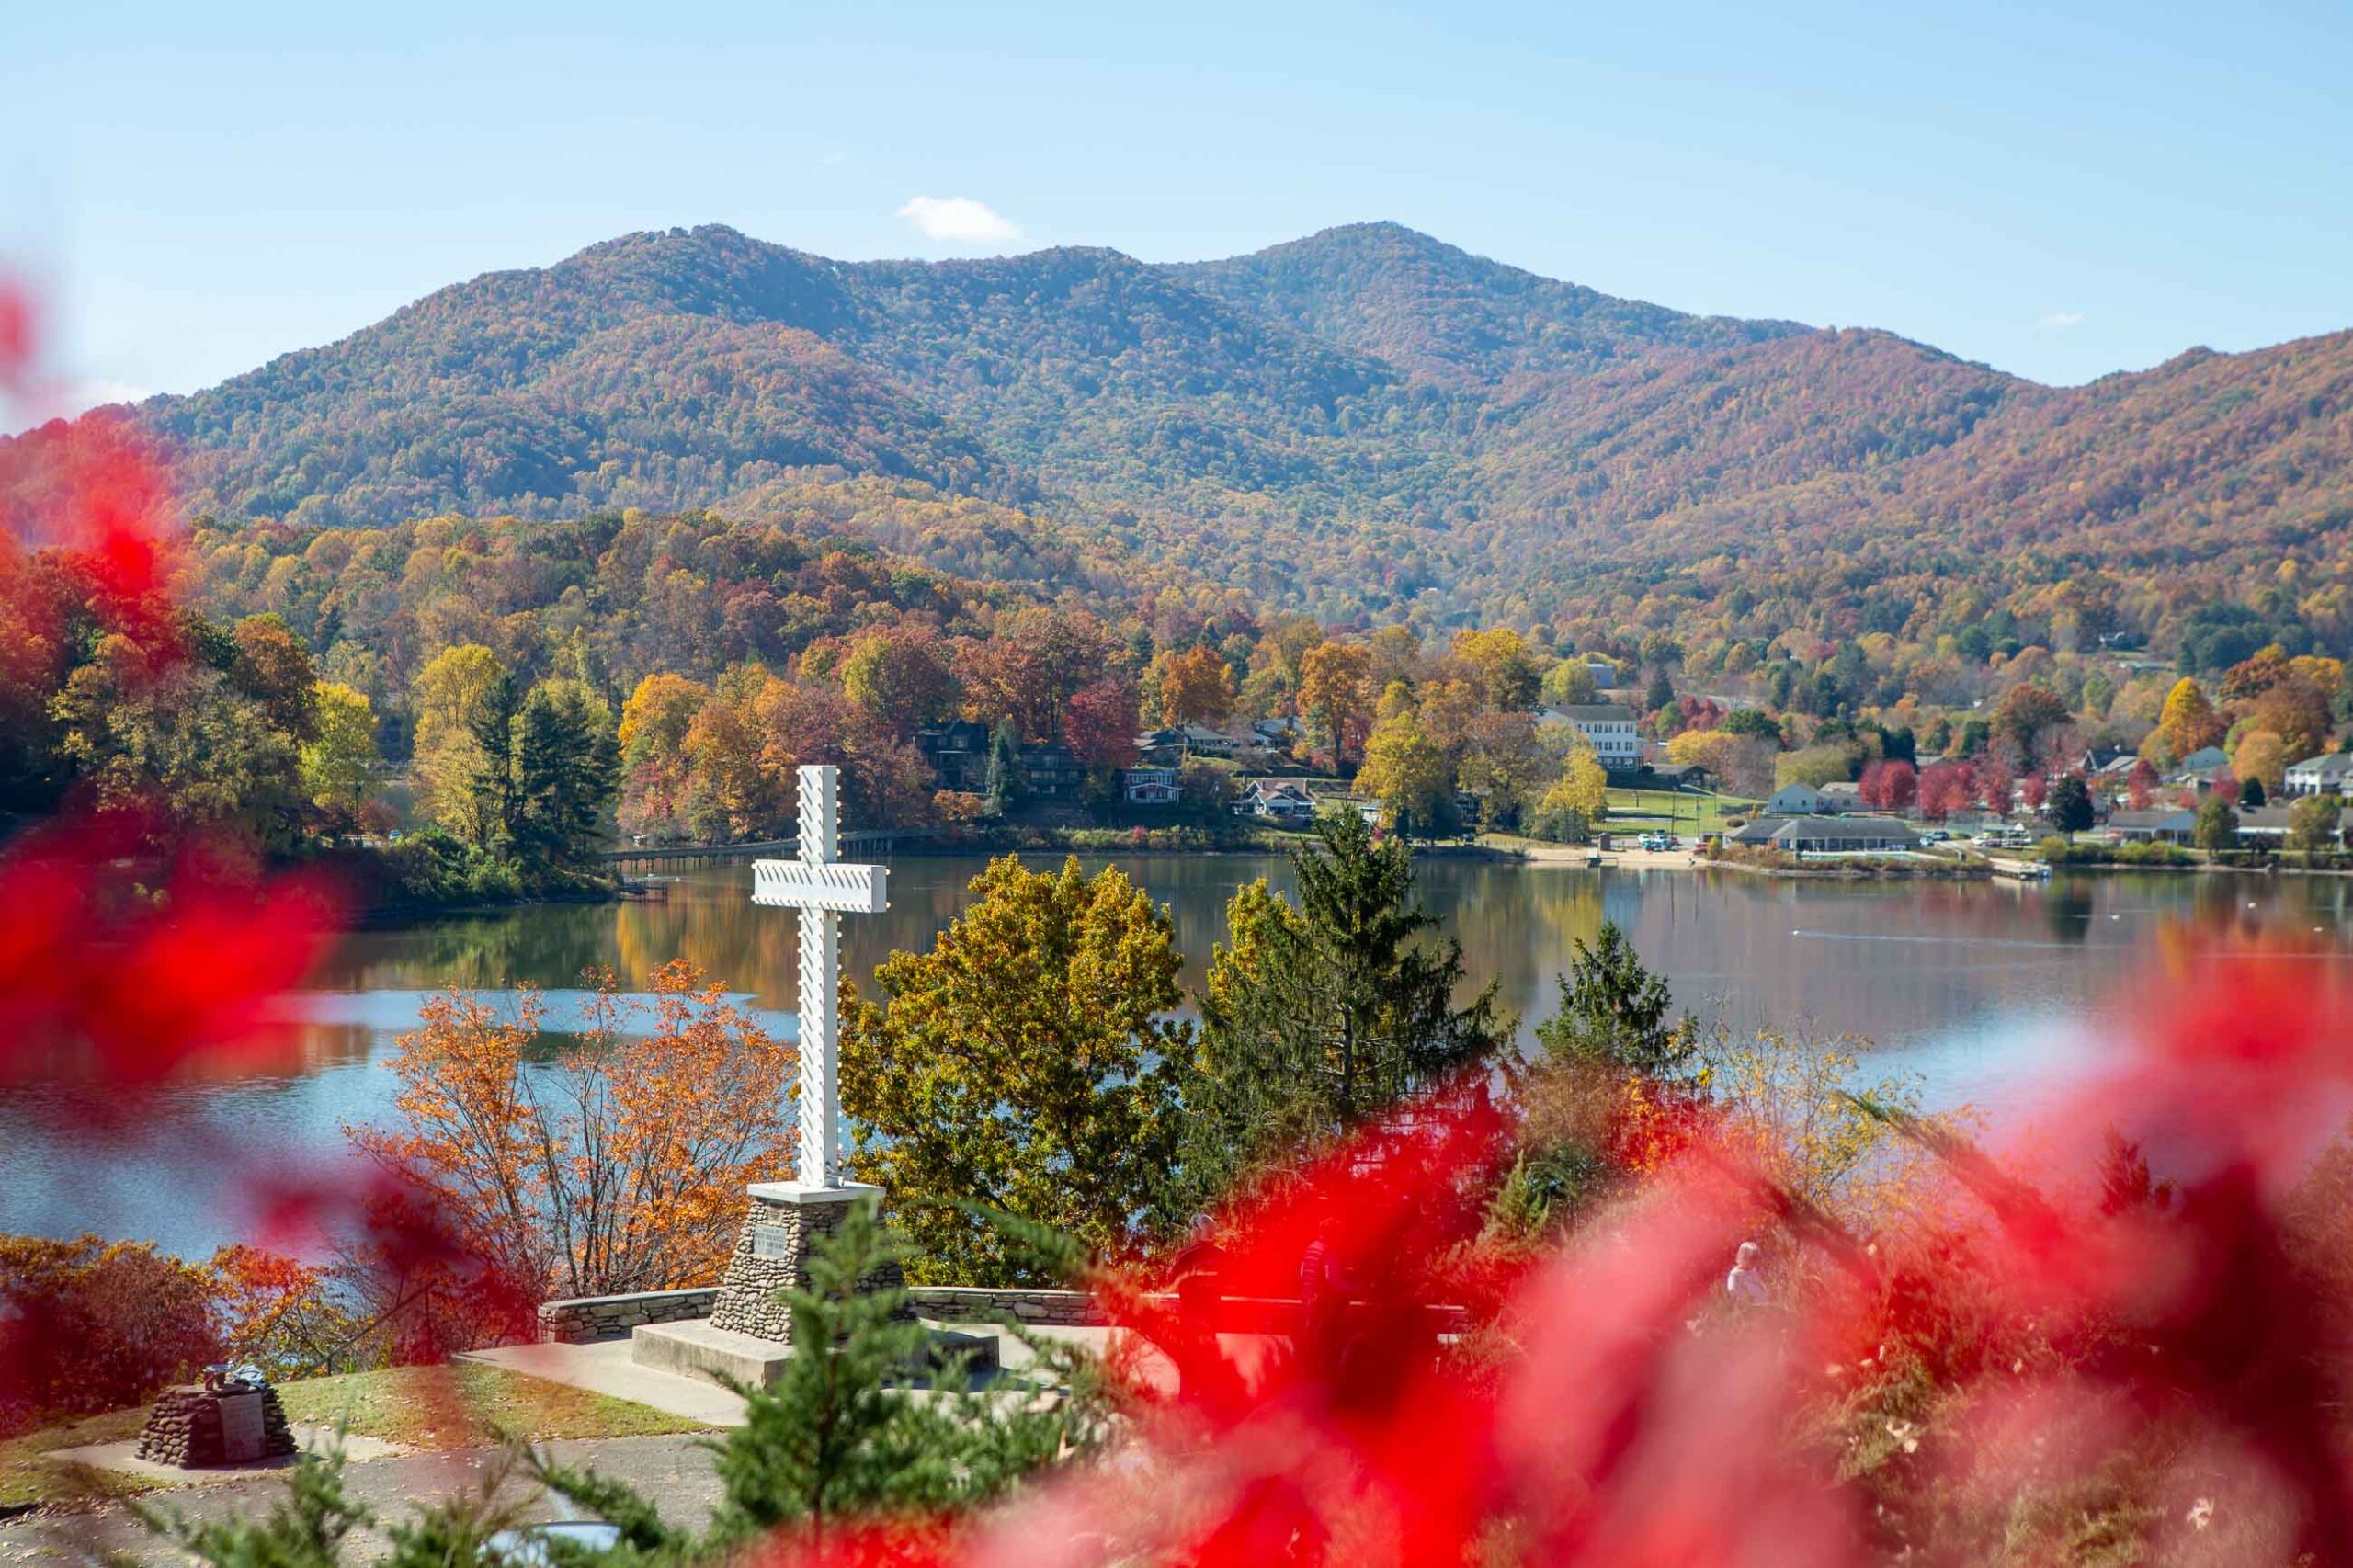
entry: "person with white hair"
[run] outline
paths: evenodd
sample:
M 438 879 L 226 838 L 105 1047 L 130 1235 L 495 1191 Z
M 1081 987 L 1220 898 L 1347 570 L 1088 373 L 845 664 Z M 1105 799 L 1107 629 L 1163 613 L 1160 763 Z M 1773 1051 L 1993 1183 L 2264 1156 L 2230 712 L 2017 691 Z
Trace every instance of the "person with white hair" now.
M 1743 1242 L 1737 1249 L 1734 1266 L 1726 1278 L 1725 1288 L 1728 1295 L 1734 1302 L 1748 1305 L 1762 1304 L 1766 1299 L 1764 1287 L 1757 1263 L 1760 1254 L 1758 1244 L 1752 1240 Z

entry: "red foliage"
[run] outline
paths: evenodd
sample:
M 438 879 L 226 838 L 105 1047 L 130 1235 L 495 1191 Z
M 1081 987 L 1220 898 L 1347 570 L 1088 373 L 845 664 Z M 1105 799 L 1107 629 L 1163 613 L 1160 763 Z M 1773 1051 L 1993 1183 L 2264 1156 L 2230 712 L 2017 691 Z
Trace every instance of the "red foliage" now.
M 1900 811 L 1913 805 L 1918 791 L 1918 775 L 1913 764 L 1902 759 L 1874 761 L 1864 769 L 1858 793 L 1864 803 L 1880 810 Z

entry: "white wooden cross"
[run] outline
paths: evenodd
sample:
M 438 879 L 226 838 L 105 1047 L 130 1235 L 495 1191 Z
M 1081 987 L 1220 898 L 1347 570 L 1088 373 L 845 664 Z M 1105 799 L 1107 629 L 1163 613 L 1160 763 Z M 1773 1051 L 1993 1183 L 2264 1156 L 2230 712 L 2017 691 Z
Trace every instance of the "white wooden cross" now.
M 806 1187 L 839 1189 L 840 1119 L 837 1060 L 838 914 L 879 914 L 887 910 L 887 867 L 835 862 L 838 846 L 838 769 L 828 766 L 803 766 L 798 768 L 799 827 L 797 860 L 755 862 L 753 901 L 756 905 L 789 907 L 800 911 L 800 1039 L 798 1183 Z

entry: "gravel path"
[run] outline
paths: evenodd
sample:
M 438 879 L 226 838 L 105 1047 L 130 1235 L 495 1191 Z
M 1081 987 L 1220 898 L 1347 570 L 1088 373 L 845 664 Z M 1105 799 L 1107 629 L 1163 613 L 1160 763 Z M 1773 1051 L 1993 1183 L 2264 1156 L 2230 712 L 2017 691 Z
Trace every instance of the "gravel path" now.
M 633 1485 L 675 1523 L 699 1528 L 720 1494 L 710 1457 L 691 1435 L 559 1441 L 547 1446 L 564 1463 L 586 1465 Z M 118 1552 L 138 1562 L 164 1564 L 188 1561 L 145 1529 L 123 1505 L 108 1505 L 91 1513 L 23 1517 L 0 1523 L 0 1563 L 106 1564 Z M 349 1494 L 381 1515 L 398 1519 L 418 1502 L 450 1496 L 479 1486 L 505 1456 L 493 1449 L 404 1455 L 349 1464 L 345 1472 Z M 284 1493 L 283 1478 L 182 1487 L 148 1494 L 146 1502 L 174 1506 L 193 1518 L 214 1519 L 265 1513 Z M 380 1556 L 388 1544 L 379 1530 L 355 1537 L 355 1562 Z M 529 1517 L 571 1517 L 578 1512 L 560 1500 L 532 1502 Z M 527 1478 L 510 1483 L 521 1495 L 532 1490 Z

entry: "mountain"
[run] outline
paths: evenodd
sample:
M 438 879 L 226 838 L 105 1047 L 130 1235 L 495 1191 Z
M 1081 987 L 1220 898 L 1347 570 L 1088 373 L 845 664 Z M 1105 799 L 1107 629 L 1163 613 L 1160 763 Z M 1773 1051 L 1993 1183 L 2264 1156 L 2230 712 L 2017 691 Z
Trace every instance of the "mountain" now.
M 2153 631 L 2206 600 L 2256 593 L 2292 551 L 2302 593 L 2352 577 L 2353 334 L 2234 356 L 2200 351 L 2152 370 L 2067 390 L 2040 387 L 1885 333 L 1690 315 L 1531 275 L 1386 222 L 1348 226 L 1228 260 L 1157 267 L 1094 248 L 977 261 L 839 263 L 713 227 L 622 236 L 545 268 L 492 274 L 442 290 L 338 343 L 293 354 L 194 396 L 153 399 L 139 413 L 177 449 L 193 510 L 369 527 L 443 511 L 553 518 L 621 506 L 758 517 L 818 505 L 856 519 L 872 506 L 811 499 L 844 486 L 933 508 L 966 498 L 991 520 L 959 538 L 955 571 L 984 559 L 1083 562 L 1095 581 L 1186 576 L 1331 619 L 1541 619 L 1606 630 L 1672 624 L 1740 585 L 1745 625 L 1840 636 L 1934 612 L 1958 579 L 1996 602 L 2076 572 L 2131 570 L 2137 620 Z

